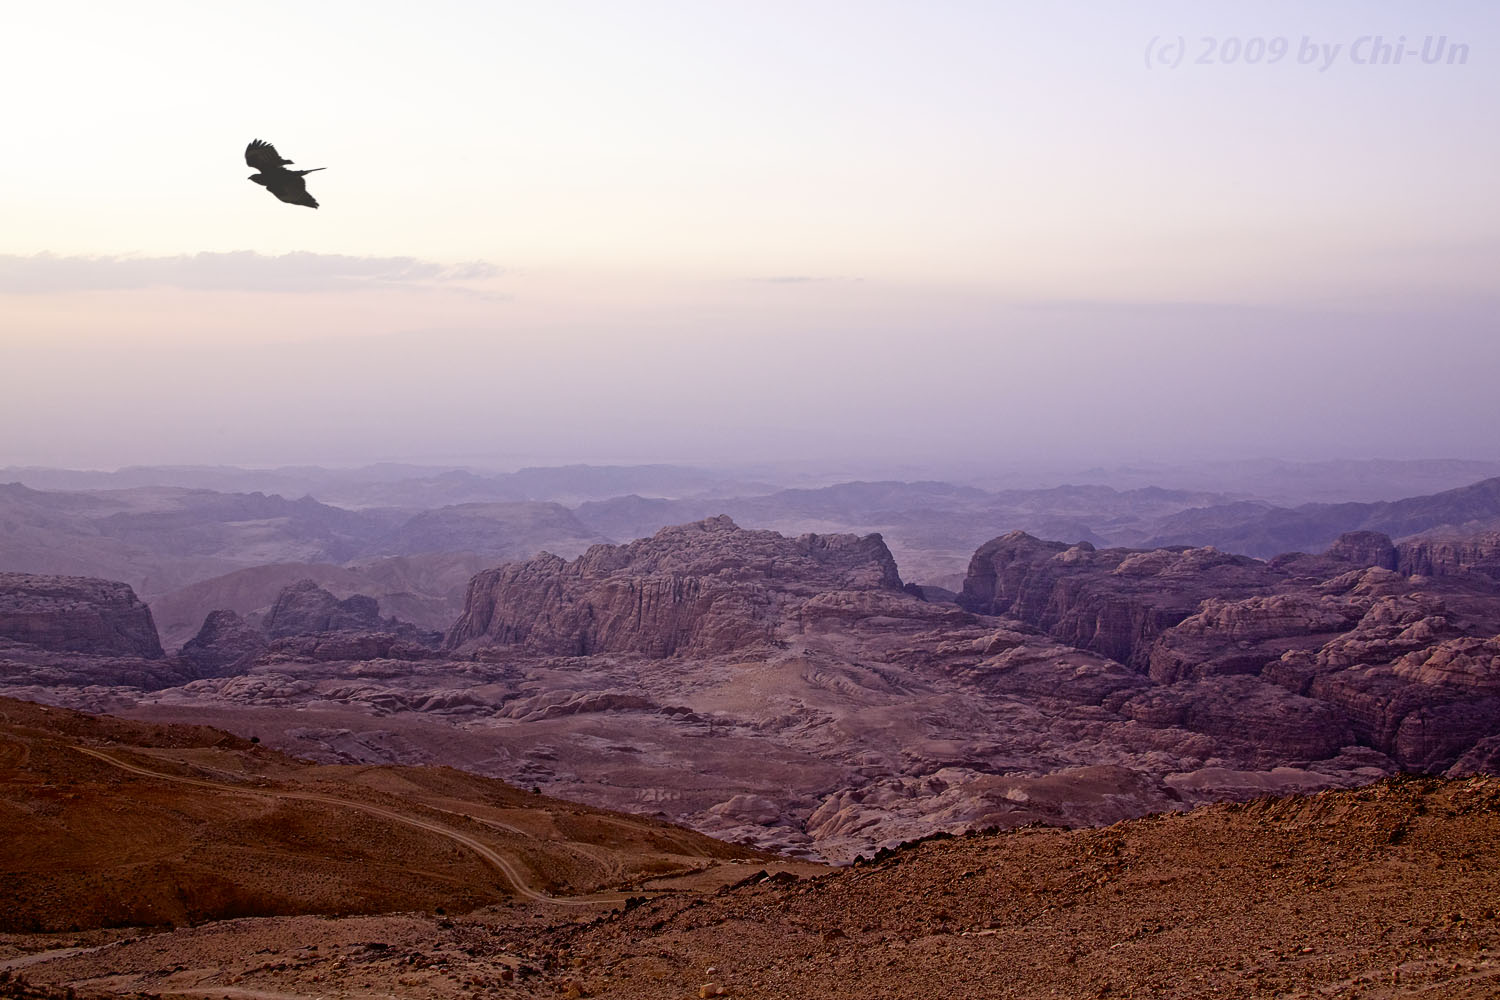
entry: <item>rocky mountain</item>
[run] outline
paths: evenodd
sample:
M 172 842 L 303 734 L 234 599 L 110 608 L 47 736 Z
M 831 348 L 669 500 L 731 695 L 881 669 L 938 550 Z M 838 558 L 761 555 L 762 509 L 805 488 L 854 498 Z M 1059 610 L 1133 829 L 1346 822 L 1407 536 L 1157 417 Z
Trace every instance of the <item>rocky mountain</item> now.
M 648 536 L 663 526 L 725 513 L 741 525 L 793 535 L 808 532 L 880 533 L 909 580 L 957 589 L 969 556 L 981 542 L 1012 528 L 1103 544 L 1105 535 L 1145 536 L 1157 519 L 1197 506 L 1223 503 L 1224 495 L 1147 489 L 1123 492 L 1102 486 L 1069 486 L 993 493 L 948 482 L 845 482 L 824 487 L 786 489 L 760 496 L 678 500 L 629 496 L 582 504 L 575 512 L 580 521 L 614 539 Z
M 169 646 L 187 640 L 210 609 L 230 608 L 247 617 L 264 611 L 266 601 L 199 603 L 191 595 L 196 585 L 243 570 L 296 563 L 344 596 L 364 592 L 424 627 L 447 627 L 462 598 L 462 583 L 410 575 L 405 586 L 384 571 L 340 581 L 330 566 L 356 571 L 393 559 L 478 554 L 489 563 L 524 560 L 543 550 L 571 558 L 593 544 L 650 536 L 665 526 L 726 514 L 742 525 L 787 534 L 881 534 L 908 581 L 958 591 L 974 548 L 1010 530 L 1104 547 L 1204 546 L 1264 558 L 1289 550 L 1318 551 L 1341 533 L 1368 529 L 1400 538 L 1415 533 L 1473 534 L 1475 528 L 1500 524 L 1492 483 L 1389 502 L 1280 507 L 1263 498 L 1210 491 L 1075 485 L 997 492 L 946 482 L 856 481 L 780 490 L 693 470 L 652 467 L 538 469 L 489 478 L 460 470 L 439 471 L 401 468 L 365 470 L 370 488 L 286 500 L 281 495 L 151 486 L 83 493 L 0 485 L 0 570 L 116 579 L 128 583 L 154 608 L 164 600 L 158 619 Z M 283 486 L 357 485 L 356 480 L 327 470 L 277 470 L 266 482 Z M 107 478 L 30 476 L 39 483 L 135 483 L 150 470 L 124 470 Z M 261 480 L 225 475 L 235 470 L 177 470 L 184 481 L 250 485 Z
M 957 603 L 976 613 L 1013 617 L 1044 630 L 1059 641 L 1088 649 L 1139 669 L 1156 637 L 1194 612 L 1207 594 L 1245 597 L 1270 591 L 1279 578 L 1263 562 L 1210 549 L 1098 549 L 1088 543 L 1045 542 L 1023 532 L 1013 532 L 987 542 L 975 552 Z
M 1500 581 L 1500 532 L 1489 531 L 1466 537 L 1454 537 L 1439 533 L 1432 537 L 1421 537 L 1412 539 L 1400 545 L 1397 570 L 1407 575 L 1441 576 L 1473 573 Z
M 344 631 L 367 631 L 378 630 L 387 624 L 380 618 L 378 602 L 364 595 L 356 595 L 340 600 L 311 580 L 303 580 L 286 588 L 281 592 L 263 623 L 264 630 L 272 639 Z
M 123 583 L 79 577 L 60 577 L 0 572 L 0 637 L 49 651 L 153 659 L 164 656 L 149 608 Z
M 387 553 L 404 554 L 449 552 L 473 552 L 494 561 L 528 558 L 542 550 L 568 555 L 577 555 L 589 546 L 609 540 L 583 526 L 567 508 L 557 503 L 515 502 L 511 503 L 476 503 L 452 505 L 417 513 L 377 543 Z
M 27 696 L 157 719 L 209 721 L 311 759 L 335 763 L 460 763 L 474 771 L 610 808 L 654 812 L 718 836 L 837 861 L 929 833 L 1043 822 L 1087 826 L 1223 798 L 1361 784 L 1402 769 L 1463 774 L 1494 769 L 1499 731 L 1494 653 L 1500 585 L 1475 572 L 1413 578 L 1390 569 L 1402 552 L 1381 535 L 1352 534 L 1321 555 L 1292 554 L 1267 562 L 1205 549 L 1111 550 L 1005 535 L 978 550 L 964 608 L 908 592 L 879 537 L 807 535 L 791 538 L 714 518 L 664 530 L 627 546 L 598 545 L 571 562 L 549 555 L 480 572 L 442 650 L 394 630 L 366 605 L 304 583 L 269 620 L 305 622 L 278 639 L 231 615 L 213 616 L 181 656 L 181 679 L 147 684 L 78 671 L 12 685 Z
M 393 557 L 357 562 L 348 566 L 319 563 L 279 563 L 245 568 L 152 597 L 150 604 L 165 646 L 176 649 L 195 634 L 210 611 L 229 610 L 252 622 L 262 621 L 281 592 L 302 579 L 310 579 L 340 599 L 359 594 L 376 599 L 384 612 L 427 630 L 446 630 L 463 610 L 468 582 L 475 574 L 494 564 L 492 560 L 469 551 Z
M 22 693 L 70 685 L 155 690 L 200 678 L 230 676 L 246 671 L 262 656 L 316 660 L 422 659 L 433 654 L 443 635 L 380 614 L 376 600 L 361 594 L 341 600 L 308 579 L 283 589 L 261 625 L 248 622 L 232 610 L 214 610 L 176 656 L 165 656 L 149 609 L 126 584 L 95 579 L 0 573 L 0 676 L 7 687 Z
M 1361 532 L 1343 536 L 1320 557 L 1294 553 L 1264 562 L 1211 549 L 1104 550 L 1045 542 L 1017 532 L 994 540 L 977 550 L 959 604 L 974 612 L 1012 616 L 1068 644 L 1110 656 L 1164 686 L 1146 703 L 1125 702 L 1121 710 L 1182 721 L 1203 710 L 1201 693 L 1234 677 L 1242 704 L 1274 687 L 1311 699 L 1330 736 L 1373 748 L 1413 770 L 1486 768 L 1500 744 L 1500 588 L 1488 577 L 1464 572 L 1434 577 L 1402 575 L 1394 567 L 1414 562 L 1382 535 Z M 1485 551 L 1480 543 L 1464 553 Z
M 216 610 L 208 615 L 198 633 L 183 647 L 179 658 L 194 665 L 202 676 L 223 676 L 242 671 L 263 655 L 276 660 L 291 658 L 306 660 L 418 660 L 430 657 L 442 640 L 441 632 L 424 630 L 394 617 L 382 617 L 377 600 L 360 594 L 341 599 L 306 578 L 283 589 L 258 627 L 230 610 Z
M 278 561 L 341 562 L 354 558 L 392 527 L 390 514 L 346 511 L 306 498 L 296 501 L 260 494 L 223 494 L 197 490 L 150 488 L 82 494 L 37 491 L 15 484 L 0 487 L 0 570 L 101 577 L 126 582 L 146 598 L 237 569 Z
M 446 644 L 451 650 L 473 644 L 514 645 L 562 656 L 629 651 L 654 657 L 729 652 L 771 638 L 779 622 L 797 603 L 823 590 L 902 589 L 895 562 L 879 537 L 803 535 L 792 540 L 770 531 L 743 531 L 726 516 L 670 528 L 626 546 L 596 545 L 571 563 L 546 553 L 533 560 L 482 573 L 472 580 L 464 613 L 449 632 Z
M 1211 491 L 1257 497 L 1271 506 L 1293 507 L 1310 502 L 1338 503 L 1353 501 L 1370 503 L 1433 494 L 1500 475 L 1500 461 L 1447 459 L 1392 460 L 1387 459 L 1300 461 L 1271 459 L 1225 460 L 1182 464 L 1148 463 L 1092 468 L 1066 477 L 1069 482 L 1100 484 L 1123 490 L 1153 486 L 1182 490 Z
M 0 685 L 21 693 L 73 688 L 154 690 L 184 683 L 196 676 L 190 668 L 163 653 L 149 608 L 123 583 L 89 578 L 0 573 Z
M 1289 551 L 1322 551 L 1341 535 L 1364 530 L 1397 538 L 1443 529 L 1462 534 L 1500 522 L 1500 478 L 1428 495 L 1359 503 L 1309 503 L 1292 509 L 1263 498 L 1210 491 L 1141 487 L 1123 490 L 1104 485 L 1071 485 L 1042 489 L 988 491 L 943 482 L 852 482 L 817 488 L 779 490 L 762 496 L 691 500 L 626 496 L 582 504 L 575 512 L 579 520 L 605 536 L 620 538 L 647 535 L 664 525 L 724 512 L 742 525 L 788 533 L 841 531 L 880 532 L 909 580 L 958 589 L 970 553 L 987 540 L 1016 529 L 1040 537 L 1089 542 L 1097 547 L 1214 547 L 1222 551 L 1265 559 Z M 1401 482 L 1450 482 L 1465 469 L 1490 470 L 1485 463 L 1437 463 L 1434 467 L 1406 469 Z
M 185 643 L 178 654 L 180 659 L 192 665 L 195 677 L 230 676 L 245 672 L 270 645 L 265 633 L 247 622 L 233 610 L 215 610 L 206 616 L 197 634 Z
M 258 469 L 200 466 L 132 466 L 109 472 L 23 467 L 0 468 L 0 482 L 16 482 L 40 491 L 117 491 L 153 486 L 226 493 L 262 493 L 293 497 L 312 496 L 331 505 L 354 509 L 389 507 L 425 509 L 457 504 L 532 501 L 557 501 L 573 504 L 636 492 L 655 496 L 736 495 L 767 492 L 773 488 L 734 473 L 677 465 L 594 465 L 578 464 L 522 468 L 511 472 L 489 474 L 465 468 L 381 463 L 346 470 L 304 466 Z
M 208 611 L 228 607 L 246 616 L 261 610 L 279 587 L 311 574 L 349 594 L 366 593 L 428 626 L 447 628 L 461 603 L 468 576 L 497 560 L 527 558 L 544 548 L 572 555 L 601 540 L 556 504 L 511 503 L 471 505 L 433 510 L 341 509 L 305 497 L 296 501 L 260 494 L 227 494 L 171 488 L 148 488 L 92 493 L 41 492 L 13 484 L 0 487 L 0 571 L 93 576 L 124 581 L 152 605 L 161 600 L 163 632 L 174 646 L 190 636 Z M 222 583 L 209 582 L 232 574 L 242 574 Z M 267 568 L 300 565 L 305 570 Z
M 1264 558 L 1288 551 L 1321 551 L 1341 534 L 1356 531 L 1371 531 L 1399 538 L 1442 528 L 1459 529 L 1478 523 L 1486 525 L 1500 518 L 1500 478 L 1493 478 L 1431 495 L 1369 503 L 1308 504 L 1293 508 L 1272 507 L 1261 511 L 1234 508 L 1235 517 L 1220 517 L 1218 524 L 1207 520 L 1214 511 L 1190 511 L 1165 519 L 1147 545 L 1153 547 L 1176 545 L 1205 545 Z

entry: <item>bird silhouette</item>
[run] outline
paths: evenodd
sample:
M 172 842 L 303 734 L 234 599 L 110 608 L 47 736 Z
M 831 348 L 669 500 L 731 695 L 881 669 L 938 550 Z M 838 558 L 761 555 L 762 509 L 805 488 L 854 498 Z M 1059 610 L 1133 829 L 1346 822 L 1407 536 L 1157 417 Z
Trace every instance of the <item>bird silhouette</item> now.
M 258 171 L 247 179 L 263 186 L 281 201 L 317 209 L 320 205 L 307 191 L 304 179 L 305 175 L 325 168 L 315 168 L 308 170 L 289 170 L 284 166 L 294 162 L 282 157 L 271 143 L 256 139 L 247 146 L 245 152 L 246 163 Z

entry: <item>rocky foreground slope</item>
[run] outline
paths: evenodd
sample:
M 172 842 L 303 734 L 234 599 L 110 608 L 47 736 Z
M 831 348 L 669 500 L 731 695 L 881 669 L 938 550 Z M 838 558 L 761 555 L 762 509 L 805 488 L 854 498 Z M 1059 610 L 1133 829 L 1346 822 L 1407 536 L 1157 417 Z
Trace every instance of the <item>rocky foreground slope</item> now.
M 0 933 L 193 924 L 222 919 L 311 913 L 337 915 L 413 910 L 460 912 L 509 899 L 585 899 L 603 889 L 620 905 L 618 887 L 672 873 L 700 873 L 734 858 L 768 861 L 757 853 L 651 820 L 588 809 L 449 768 L 314 766 L 208 726 L 144 724 L 0 698 L 0 921 Z
M 1155 816 L 1088 831 L 1040 827 L 925 842 L 811 878 L 751 871 L 735 885 L 685 890 L 610 914 L 608 905 L 567 912 L 545 903 L 488 907 L 466 914 L 240 920 L 117 940 L 79 935 L 8 939 L 0 958 L 28 981 L 0 983 L 0 995 L 61 999 L 142 992 L 210 997 L 399 996 L 428 998 L 585 996 L 635 998 L 730 996 L 768 1000 L 813 997 L 961 998 L 1126 997 L 1437 997 L 1480 1000 L 1500 991 L 1500 782 L 1493 778 L 1392 780 L 1363 789 L 1208 806 L 1186 815 Z M 28 963 L 27 951 L 78 945 L 83 951 Z

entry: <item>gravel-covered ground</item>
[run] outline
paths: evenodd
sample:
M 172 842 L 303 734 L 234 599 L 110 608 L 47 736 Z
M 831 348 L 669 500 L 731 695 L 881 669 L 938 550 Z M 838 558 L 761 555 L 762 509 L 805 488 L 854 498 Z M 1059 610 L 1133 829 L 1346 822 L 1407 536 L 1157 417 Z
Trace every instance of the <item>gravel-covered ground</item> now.
M 1042 828 L 928 841 L 871 861 L 809 877 L 757 877 L 755 864 L 739 864 L 743 885 L 679 884 L 679 893 L 632 906 L 565 911 L 554 903 L 509 903 L 462 915 L 410 914 L 329 919 L 312 916 L 232 921 L 154 934 L 17 969 L 31 987 L 218 998 L 588 996 L 634 998 L 716 995 L 771 998 L 836 997 L 1496 997 L 1500 985 L 1500 778 L 1394 779 L 1365 789 L 1224 805 L 1082 831 Z M 63 937 L 5 941 L 8 952 L 99 943 Z

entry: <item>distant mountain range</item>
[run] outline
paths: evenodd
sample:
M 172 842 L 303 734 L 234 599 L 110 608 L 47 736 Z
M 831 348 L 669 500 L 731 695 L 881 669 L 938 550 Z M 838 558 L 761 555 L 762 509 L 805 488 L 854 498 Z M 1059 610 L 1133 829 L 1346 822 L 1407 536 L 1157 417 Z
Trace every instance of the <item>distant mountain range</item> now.
M 771 529 L 792 536 L 807 532 L 882 533 L 906 581 L 957 591 L 976 548 L 991 538 L 1019 529 L 1037 537 L 1105 546 L 1211 545 L 1228 552 L 1265 558 L 1288 551 L 1319 552 L 1345 531 L 1377 531 L 1397 539 L 1419 534 L 1471 534 L 1500 526 L 1500 477 L 1407 499 L 1283 506 L 1235 493 L 1146 487 L 1124 490 L 1099 484 L 998 491 L 939 481 L 846 482 L 823 487 L 772 489 L 678 466 L 575 466 L 486 477 L 463 471 L 387 466 L 354 471 L 273 470 L 302 487 L 319 479 L 353 492 L 351 505 L 258 492 L 230 492 L 162 483 L 83 491 L 0 484 L 0 571 L 92 576 L 127 582 L 147 601 L 172 610 L 161 623 L 169 645 L 185 640 L 214 606 L 253 616 L 288 581 L 312 576 L 344 598 L 356 593 L 378 598 L 424 628 L 445 628 L 474 568 L 527 559 L 543 550 L 573 558 L 592 545 L 649 536 L 662 527 L 727 514 L 743 527 Z M 229 482 L 271 475 L 232 469 L 142 470 L 114 473 L 26 472 L 35 481 L 139 483 L 152 475 Z
M 1431 495 L 1408 498 L 1392 502 L 1321 504 L 1307 504 L 1294 508 L 1268 507 L 1240 503 L 1190 510 L 1165 520 L 1162 532 L 1148 540 L 1147 545 L 1212 545 L 1227 551 L 1265 558 L 1286 551 L 1320 552 L 1342 533 L 1359 530 L 1376 531 L 1397 539 L 1446 527 L 1460 533 L 1491 529 L 1500 521 L 1500 477 Z

